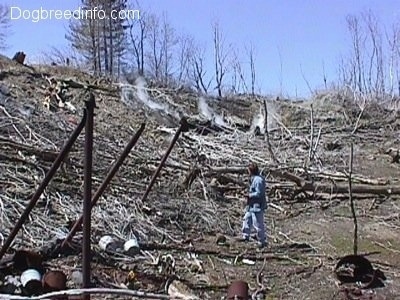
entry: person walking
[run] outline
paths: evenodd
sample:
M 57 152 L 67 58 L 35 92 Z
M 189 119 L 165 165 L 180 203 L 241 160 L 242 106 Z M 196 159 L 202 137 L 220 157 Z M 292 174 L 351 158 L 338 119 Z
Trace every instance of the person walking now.
M 246 202 L 245 213 L 243 218 L 242 233 L 241 241 L 249 241 L 252 228 L 256 230 L 259 248 L 264 248 L 267 244 L 267 239 L 265 226 L 264 221 L 264 215 L 267 208 L 267 197 L 265 192 L 266 188 L 265 178 L 261 175 L 257 164 L 253 162 L 248 165 L 248 173 L 250 177 L 250 181 L 249 192 L 246 198 Z

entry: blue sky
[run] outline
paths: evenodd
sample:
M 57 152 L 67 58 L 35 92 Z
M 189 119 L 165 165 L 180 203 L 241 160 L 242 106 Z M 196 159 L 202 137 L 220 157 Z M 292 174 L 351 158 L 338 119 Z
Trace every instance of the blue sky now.
M 323 64 L 329 81 L 336 79 L 340 55 L 348 53 L 351 46 L 345 20 L 347 14 L 357 14 L 368 9 L 372 10 L 384 25 L 391 26 L 400 16 L 400 2 L 393 0 L 249 0 L 208 0 L 198 1 L 176 0 L 141 0 L 142 10 L 150 10 L 157 13 L 167 12 L 170 21 L 178 31 L 190 34 L 210 48 L 212 47 L 212 33 L 211 24 L 214 20 L 218 20 L 227 41 L 239 47 L 252 43 L 256 50 L 256 68 L 258 84 L 263 93 L 279 94 L 281 81 L 284 93 L 294 96 L 296 92 L 300 96 L 307 96 L 309 90 L 302 73 L 313 88 L 323 87 Z M 66 47 L 64 37 L 67 20 L 44 20 L 34 23 L 30 20 L 18 19 L 11 22 L 12 35 L 8 39 L 9 48 L 5 54 L 12 56 L 17 50 L 23 50 L 30 57 L 36 57 L 51 46 Z M 48 9 L 73 10 L 79 8 L 80 0 L 55 1 L 51 0 L 1 0 L 2 3 L 28 10 L 43 8 Z

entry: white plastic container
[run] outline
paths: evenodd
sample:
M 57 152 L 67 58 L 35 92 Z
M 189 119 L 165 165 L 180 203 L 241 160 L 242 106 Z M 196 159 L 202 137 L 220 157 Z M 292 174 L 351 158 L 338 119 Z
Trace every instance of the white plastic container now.
M 117 247 L 117 242 L 112 236 L 106 235 L 102 237 L 101 238 L 99 242 L 99 246 L 102 250 L 107 251 L 113 251 L 115 252 L 118 246 Z
M 21 276 L 21 283 L 23 287 L 26 287 L 28 283 L 33 281 L 37 281 L 41 282 L 41 275 L 37 270 L 33 269 L 28 269 L 22 273 Z
M 136 255 L 140 253 L 140 247 L 137 239 L 134 236 L 134 238 L 127 240 L 124 244 L 124 252 L 129 255 L 132 256 Z

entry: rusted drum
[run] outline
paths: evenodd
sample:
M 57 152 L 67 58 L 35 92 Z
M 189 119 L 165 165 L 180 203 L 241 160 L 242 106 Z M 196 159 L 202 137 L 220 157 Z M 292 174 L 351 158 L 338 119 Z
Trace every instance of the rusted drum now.
M 232 283 L 228 289 L 227 296 L 227 300 L 248 300 L 249 298 L 248 290 L 249 290 L 248 284 L 246 282 L 242 281 L 238 280 L 240 281 L 236 281 L 232 282 Z
M 43 291 L 46 293 L 61 291 L 63 291 L 67 289 L 66 282 L 67 284 L 67 277 L 62 271 L 58 271 L 56 270 L 54 271 L 48 271 L 43 277 L 42 283 L 43 285 Z M 58 296 L 51 299 L 58 300 L 68 300 L 68 296 Z
M 61 291 L 66 289 L 66 285 L 67 279 L 66 275 L 61 271 L 48 271 L 43 277 L 43 287 L 45 292 L 48 292 Z

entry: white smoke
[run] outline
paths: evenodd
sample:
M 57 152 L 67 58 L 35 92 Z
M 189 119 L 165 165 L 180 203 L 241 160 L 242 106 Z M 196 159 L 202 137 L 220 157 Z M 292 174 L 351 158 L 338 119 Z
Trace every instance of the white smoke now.
M 147 84 L 145 80 L 141 77 L 139 77 L 135 80 L 136 94 L 137 98 L 144 104 L 150 108 L 156 110 L 167 110 L 169 109 L 165 106 L 150 99 L 150 98 L 147 91 Z
M 143 77 L 138 77 L 135 81 L 135 85 L 125 84 L 121 84 L 122 88 L 121 101 L 135 109 L 138 108 L 140 103 L 143 104 L 152 110 L 164 112 L 178 119 L 180 118 L 179 113 L 172 109 L 166 104 L 157 102 L 151 99 L 148 93 L 147 88 L 147 83 Z
M 265 132 L 265 117 L 262 110 L 262 109 L 261 105 L 259 111 L 256 115 L 254 115 L 251 126 L 252 131 L 254 131 L 257 126 L 260 128 L 261 133 Z
M 203 97 L 200 97 L 198 101 L 198 113 L 202 115 L 208 119 L 212 119 L 213 115 L 213 113 L 211 109 L 208 105 L 206 101 Z
M 265 133 L 265 116 L 264 105 L 262 104 L 257 114 L 255 114 L 252 121 L 251 128 L 253 131 L 258 126 L 260 129 L 261 133 Z M 275 107 L 270 103 L 267 102 L 268 118 L 268 122 L 267 127 L 268 125 L 268 130 L 271 130 L 276 124 L 276 119 L 278 118 Z
M 199 97 L 198 102 L 198 112 L 209 120 L 216 123 L 217 125 L 227 127 L 227 125 L 225 121 L 224 122 L 224 117 L 216 112 L 209 106 L 204 98 L 205 97 Z
M 216 113 L 214 114 L 214 118 L 213 120 L 217 125 L 227 127 L 227 125 L 225 121 L 224 120 L 223 116 L 220 115 Z

